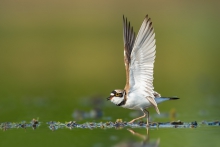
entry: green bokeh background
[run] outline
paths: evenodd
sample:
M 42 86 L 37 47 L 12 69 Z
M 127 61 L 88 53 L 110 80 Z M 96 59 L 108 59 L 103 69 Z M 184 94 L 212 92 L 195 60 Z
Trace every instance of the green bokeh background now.
M 125 83 L 125 73 L 123 60 L 122 15 L 127 16 L 137 33 L 146 13 L 152 18 L 154 29 L 155 27 L 157 49 L 155 66 L 154 71 L 154 84 L 155 90 L 165 96 L 177 96 L 182 98 L 178 101 L 163 104 L 159 106 L 161 112 L 169 112 L 170 108 L 175 108 L 177 113 L 177 118 L 186 121 L 191 121 L 214 120 L 219 119 L 220 105 L 220 95 L 219 91 L 220 79 L 220 61 L 219 57 L 220 53 L 220 1 L 214 0 L 205 1 L 193 0 L 180 1 L 172 0 L 161 0 L 151 1 L 147 0 L 127 1 L 123 0 L 119 1 L 114 0 L 110 1 L 88 0 L 75 1 L 67 0 L 60 1 L 48 0 L 31 1 L 27 0 L 15 1 L 17 0 L 0 0 L 0 122 L 8 121 L 15 122 L 23 120 L 30 120 L 37 117 L 46 122 L 51 120 L 62 121 L 72 120 L 72 111 L 77 108 L 87 111 L 91 109 L 88 105 L 83 105 L 82 102 L 85 97 L 89 98 L 97 95 L 105 99 L 113 89 L 119 88 L 123 88 Z M 105 117 L 109 117 L 113 120 L 121 118 L 128 121 L 132 118 L 128 115 L 132 110 L 126 110 L 105 102 L 102 108 Z M 155 114 L 154 110 L 150 109 L 151 114 Z

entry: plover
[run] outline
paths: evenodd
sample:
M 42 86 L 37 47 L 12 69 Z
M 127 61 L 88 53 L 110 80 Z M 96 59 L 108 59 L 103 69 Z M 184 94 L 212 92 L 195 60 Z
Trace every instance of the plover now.
M 175 100 L 180 98 L 174 97 L 162 97 L 158 92 L 154 91 L 153 82 L 153 72 L 155 57 L 155 52 L 156 47 L 155 42 L 155 35 L 151 20 L 147 14 L 136 37 L 133 28 L 127 20 L 123 15 L 123 29 L 124 51 L 124 59 L 126 74 L 126 84 L 124 89 L 119 89 L 113 90 L 107 100 L 109 100 L 113 103 L 124 108 L 140 110 L 145 114 L 143 116 L 133 119 L 128 123 L 132 123 L 137 120 L 143 118 L 147 116 L 147 126 L 149 126 L 149 111 L 146 109 L 153 106 L 158 114 L 160 113 L 158 106 L 159 103 L 169 100 Z

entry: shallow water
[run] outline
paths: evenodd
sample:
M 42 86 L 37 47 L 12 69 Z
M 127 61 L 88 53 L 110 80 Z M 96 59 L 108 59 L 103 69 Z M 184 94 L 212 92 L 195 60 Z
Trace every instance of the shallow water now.
M 216 126 L 205 124 L 198 123 L 198 126 L 195 128 L 171 128 L 173 127 L 165 128 L 149 128 L 148 130 L 144 127 L 140 127 L 134 128 L 129 126 L 121 128 L 82 128 L 74 128 L 70 129 L 63 127 L 53 131 L 50 129 L 48 123 L 41 122 L 39 126 L 34 130 L 30 127 L 25 128 L 27 129 L 21 128 L 4 130 L 0 131 L 1 138 L 0 145 L 3 146 L 31 146 L 35 147 L 44 146 L 52 146 L 56 147 L 61 146 L 88 146 L 95 147 L 116 146 L 120 147 L 129 146 L 178 146 L 185 146 L 202 147 L 211 146 L 215 147 L 219 146 L 219 135 L 220 127 L 218 123 Z
M 51 147 L 72 146 L 98 147 L 119 146 L 146 146 L 150 144 L 165 147 L 176 146 L 193 147 L 220 146 L 220 126 L 201 125 L 202 121 L 212 122 L 220 119 L 220 95 L 219 90 L 220 80 L 219 55 L 220 21 L 219 17 L 220 11 L 218 2 L 214 0 L 206 1 L 164 1 L 160 0 L 154 1 L 105 1 L 95 0 L 75 1 L 65 0 L 56 2 L 51 0 L 37 1 L 24 0 L 20 2 L 6 1 L 0 2 L 0 109 L 0 123 L 9 122 L 15 125 L 11 130 L 3 125 L 0 131 L 0 146 L 19 147 L 28 146 L 35 147 L 47 146 Z M 120 129 L 114 127 L 108 128 L 75 128 L 69 129 L 65 127 L 65 122 L 75 121 L 79 124 L 115 122 L 117 118 L 127 122 L 143 114 L 139 111 L 127 110 L 106 102 L 106 98 L 114 88 L 124 88 L 125 74 L 123 58 L 122 17 L 123 13 L 128 18 L 137 33 L 145 15 L 149 14 L 152 19 L 156 35 L 156 58 L 154 72 L 154 88 L 163 96 L 178 96 L 181 100 L 169 102 L 159 105 L 161 115 L 157 115 L 154 109 L 150 107 L 150 121 L 155 122 L 168 122 L 180 120 L 187 123 L 198 121 L 198 126 L 194 128 L 190 127 L 180 128 L 166 127 L 168 128 L 156 127 L 151 128 L 147 131 L 145 127 L 135 127 L 127 126 Z M 24 128 L 24 122 L 29 123 L 34 118 L 39 118 L 40 125 L 33 131 L 32 126 Z M 47 122 L 51 121 L 60 122 L 64 124 L 63 128 L 51 130 Z
M 143 114 L 139 111 L 124 109 L 116 106 L 109 102 L 106 102 L 105 98 L 101 97 L 86 97 L 78 100 L 74 107 L 66 101 L 59 103 L 60 99 L 56 103 L 44 101 L 43 103 L 46 107 L 42 106 L 41 98 L 36 98 L 39 100 L 21 101 L 22 104 L 12 102 L 9 98 L 4 100 L 2 107 L 3 112 L 12 109 L 10 113 L 5 113 L 0 121 L 1 125 L 0 136 L 0 146 L 33 146 L 31 147 L 48 146 L 58 147 L 63 146 L 86 146 L 97 147 L 120 146 L 118 147 L 131 146 L 182 146 L 203 147 L 210 146 L 217 147 L 220 143 L 220 128 L 218 119 L 219 117 L 217 109 L 219 104 L 210 105 L 204 109 L 195 109 L 191 112 L 188 110 L 184 112 L 179 111 L 179 109 L 173 107 L 173 108 L 167 110 L 162 106 L 169 106 L 175 104 L 181 103 L 181 100 L 160 105 L 161 111 L 161 115 L 156 114 L 155 110 L 150 107 L 150 121 L 160 123 L 152 126 L 147 130 L 144 123 L 146 123 L 144 118 L 142 122 L 137 122 L 133 124 L 126 124 L 132 119 Z M 33 114 L 41 117 L 35 117 L 35 121 L 33 121 Z M 36 125 L 36 129 L 33 129 L 33 125 Z M 174 121 L 177 123 L 167 123 Z

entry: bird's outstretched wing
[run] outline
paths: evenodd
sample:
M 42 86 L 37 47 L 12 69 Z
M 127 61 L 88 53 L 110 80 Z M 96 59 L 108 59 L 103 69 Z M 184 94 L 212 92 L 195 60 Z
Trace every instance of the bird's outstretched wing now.
M 139 93 L 147 98 L 151 104 L 155 107 L 157 113 L 160 113 L 155 100 L 153 82 L 153 71 L 155 56 L 155 52 L 156 47 L 155 42 L 155 36 L 154 31 L 151 20 L 150 19 L 147 14 L 144 20 L 139 31 L 135 41 L 134 42 L 134 37 L 133 29 L 130 27 L 130 23 L 127 23 L 127 20 L 125 21 L 124 26 L 124 40 L 125 48 L 124 46 L 125 56 L 125 63 L 127 79 L 125 88 L 127 92 L 136 91 L 137 89 Z
M 126 74 L 126 84 L 124 90 L 125 88 L 127 94 L 129 89 L 130 89 L 129 78 L 130 74 L 129 73 L 129 69 L 131 60 L 130 56 L 134 45 L 135 39 L 135 34 L 133 30 L 133 27 L 130 26 L 130 22 L 127 21 L 127 19 L 126 17 L 125 19 L 123 15 L 123 33 L 124 47 L 124 59 Z

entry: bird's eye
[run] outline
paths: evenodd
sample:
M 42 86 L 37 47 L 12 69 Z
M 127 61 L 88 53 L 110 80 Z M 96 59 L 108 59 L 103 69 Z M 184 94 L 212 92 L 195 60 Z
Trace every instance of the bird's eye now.
M 115 96 L 118 97 L 122 97 L 123 96 L 122 93 L 116 93 Z

